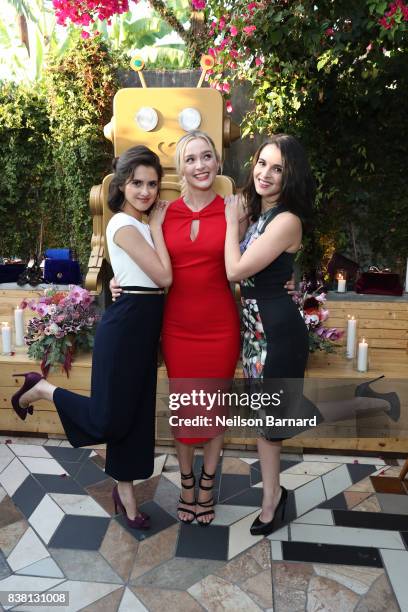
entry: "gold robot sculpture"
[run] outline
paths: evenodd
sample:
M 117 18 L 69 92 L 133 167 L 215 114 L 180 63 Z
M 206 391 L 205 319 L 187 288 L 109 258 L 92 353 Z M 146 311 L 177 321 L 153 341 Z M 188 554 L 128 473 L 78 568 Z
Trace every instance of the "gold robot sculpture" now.
M 225 113 L 223 98 L 218 91 L 208 88 L 201 88 L 206 72 L 212 67 L 214 59 L 210 56 L 204 56 L 201 60 L 202 73 L 196 88 L 148 88 L 142 73 L 144 63 L 142 59 L 136 56 L 130 62 L 131 68 L 136 71 L 141 82 L 142 88 L 123 88 L 116 93 L 113 103 L 113 117 L 104 129 L 104 135 L 114 144 L 114 155 L 118 156 L 130 147 L 140 144 L 144 144 L 157 153 L 164 169 L 164 175 L 161 188 L 161 198 L 172 201 L 180 196 L 180 182 L 175 170 L 175 161 L 174 157 L 177 140 L 188 131 L 199 129 L 209 134 L 213 140 L 219 153 L 223 157 L 224 149 L 240 136 L 239 128 Z M 109 173 L 100 185 L 93 186 L 90 193 L 90 206 L 93 223 L 93 231 L 91 243 L 91 251 L 85 283 L 86 288 L 95 293 L 100 293 L 102 289 L 102 265 L 104 260 L 110 261 L 105 244 L 105 229 L 112 214 L 107 205 L 109 185 L 113 175 Z M 235 192 L 234 180 L 226 176 L 217 175 L 215 189 L 221 196 Z

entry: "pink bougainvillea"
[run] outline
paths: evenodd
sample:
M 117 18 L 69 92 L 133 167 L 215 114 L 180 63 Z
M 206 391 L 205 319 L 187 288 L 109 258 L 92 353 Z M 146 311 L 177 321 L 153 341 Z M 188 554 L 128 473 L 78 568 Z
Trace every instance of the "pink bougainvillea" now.
M 84 28 L 88 27 L 98 19 L 109 21 L 114 14 L 121 14 L 129 11 L 129 0 L 52 0 L 58 24 L 65 26 L 70 22 L 76 25 L 82 26 Z M 82 38 L 89 38 L 89 32 L 82 30 L 81 34 Z M 132 0 L 136 3 L 140 0 Z
M 243 28 L 243 32 L 249 36 L 253 34 L 256 30 L 257 29 L 255 25 L 249 25 L 251 26 L 246 26 Z
M 198 11 L 203 10 L 206 8 L 206 0 L 191 0 L 191 3 L 194 9 Z
M 393 28 L 397 23 L 397 15 L 401 21 L 408 21 L 408 5 L 402 0 L 396 0 L 395 2 L 391 2 L 389 5 L 388 11 L 385 12 L 383 17 L 379 21 L 380 24 L 384 29 L 389 30 Z

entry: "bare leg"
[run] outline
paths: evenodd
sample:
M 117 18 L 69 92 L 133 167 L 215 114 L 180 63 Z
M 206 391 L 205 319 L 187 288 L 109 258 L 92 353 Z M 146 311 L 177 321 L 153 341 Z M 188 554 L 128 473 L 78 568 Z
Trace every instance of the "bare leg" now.
M 348 400 L 329 401 L 317 402 L 317 407 L 323 417 L 325 422 L 334 422 L 352 418 L 354 418 L 357 414 L 362 416 L 366 413 L 372 411 L 374 412 L 382 410 L 386 412 L 390 411 L 390 404 L 385 399 L 366 397 L 355 397 Z
M 224 440 L 224 435 L 223 433 L 205 443 L 204 448 L 204 462 L 203 464 L 205 472 L 210 475 L 215 474 Z M 213 490 L 207 490 L 199 489 L 199 493 L 198 500 L 204 503 L 208 502 L 213 496 Z M 214 513 L 212 510 L 211 513 L 199 518 L 198 521 L 206 523 L 211 522 L 214 518 Z M 205 478 L 202 482 L 202 486 L 211 487 L 214 483 L 214 479 L 209 479 Z M 197 502 L 197 512 L 210 510 L 212 509 L 204 506 L 202 506 Z
M 126 510 L 127 517 L 131 520 L 135 519 L 137 515 L 139 515 L 137 508 L 132 481 L 118 481 L 118 488 L 119 496 Z
M 42 378 L 37 384 L 24 394 L 20 398 L 20 406 L 26 407 L 36 401 L 43 399 L 48 401 L 53 402 L 53 394 L 56 388 L 54 385 L 52 385 Z
M 263 492 L 262 511 L 260 515 L 260 520 L 266 523 L 270 522 L 273 518 L 275 510 L 279 502 L 281 494 L 280 481 L 280 463 L 281 441 L 269 441 L 262 437 L 257 438 L 258 454 L 260 459 L 263 484 Z
M 181 473 L 186 475 L 192 473 L 192 469 L 194 456 L 194 446 L 183 443 L 176 439 L 175 440 L 175 444 Z M 187 489 L 182 487 L 181 496 L 186 502 L 194 503 L 195 497 L 195 492 L 194 488 Z M 180 520 L 185 521 L 191 520 L 192 516 L 191 513 L 180 510 L 179 509 L 178 514 Z M 194 481 L 192 476 L 192 478 L 182 480 L 182 483 L 188 486 L 192 485 Z M 186 505 L 184 507 L 191 510 L 192 508 Z M 179 506 L 183 507 L 181 502 Z

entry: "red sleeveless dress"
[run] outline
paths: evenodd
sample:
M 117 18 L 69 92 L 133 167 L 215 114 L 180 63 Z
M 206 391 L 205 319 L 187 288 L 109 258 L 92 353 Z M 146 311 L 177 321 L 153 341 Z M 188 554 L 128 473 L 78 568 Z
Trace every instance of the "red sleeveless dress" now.
M 181 198 L 174 201 L 168 208 L 163 226 L 164 239 L 171 259 L 173 272 L 173 282 L 166 299 L 162 332 L 162 349 L 169 379 L 192 379 L 233 379 L 240 348 L 240 329 L 238 311 L 225 271 L 224 250 L 226 228 L 224 199 L 217 195 L 214 200 L 198 213 L 192 211 Z M 200 221 L 197 237 L 193 242 L 190 237 L 191 225 L 196 218 Z M 185 443 L 194 443 L 205 439 L 178 437 Z

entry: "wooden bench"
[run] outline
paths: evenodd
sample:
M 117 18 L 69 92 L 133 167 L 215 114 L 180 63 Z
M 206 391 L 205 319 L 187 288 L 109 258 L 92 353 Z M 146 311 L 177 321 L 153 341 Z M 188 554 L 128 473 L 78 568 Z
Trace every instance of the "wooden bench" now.
M 377 296 L 361 295 L 350 292 L 343 297 L 335 292 L 329 292 L 327 305 L 331 313 L 327 325 L 345 330 L 347 317 L 353 315 L 357 320 L 357 334 L 359 338 L 365 337 L 371 348 L 408 351 L 408 296 L 392 298 L 387 296 Z M 408 376 L 407 370 L 400 373 Z M 345 345 L 345 335 L 341 344 Z
M 39 402 L 33 415 L 22 422 L 10 408 L 10 398 L 22 381 L 11 375 L 18 371 L 39 370 L 39 365 L 28 358 L 25 347 L 17 349 L 13 357 L 0 355 L 0 430 L 4 432 L 21 432 L 53 435 L 64 434 L 58 416 L 53 406 L 47 402 Z M 345 359 L 342 346 L 333 354 L 314 353 L 310 357 L 306 377 L 322 380 L 326 379 L 373 378 L 385 374 L 388 380 L 408 380 L 408 354 L 405 348 L 394 348 L 372 347 L 376 338 L 367 336 L 370 346 L 370 371 L 366 374 L 360 374 L 353 369 L 353 362 Z M 347 314 L 355 314 L 359 320 L 359 330 L 372 330 L 379 333 L 385 329 L 395 331 L 395 327 L 380 328 L 381 322 L 393 322 L 400 325 L 408 322 L 408 302 L 399 304 L 397 309 L 393 302 L 381 302 L 381 308 L 374 307 L 377 303 L 372 302 L 370 307 L 361 308 L 361 303 L 351 309 L 348 300 L 327 303 L 332 315 L 327 324 L 346 322 Z M 319 448 L 343 450 L 408 453 L 408 439 L 396 436 L 371 438 L 314 438 L 308 435 L 296 437 L 285 441 L 284 445 L 290 448 Z M 91 354 L 77 356 L 68 379 L 64 373 L 52 373 L 49 378 L 52 383 L 86 395 L 89 395 L 91 372 Z M 174 444 L 168 422 L 168 409 L 165 403 L 167 387 L 167 375 L 164 365 L 158 368 L 158 393 L 157 397 L 156 438 L 158 444 Z M 21 302 L 22 290 L 0 290 L 0 320 L 11 321 L 14 307 Z M 255 448 L 255 438 L 233 438 L 227 432 L 225 445 L 234 448 Z M 403 403 L 403 414 L 401 423 L 407 431 L 408 407 Z M 37 296 L 39 291 L 34 289 L 28 291 L 27 296 Z M 239 367 L 236 373 L 237 377 L 243 376 Z M 27 309 L 24 315 L 28 318 L 32 313 Z M 388 340 L 382 336 L 377 339 L 383 341 Z M 372 319 L 365 314 L 372 313 Z

